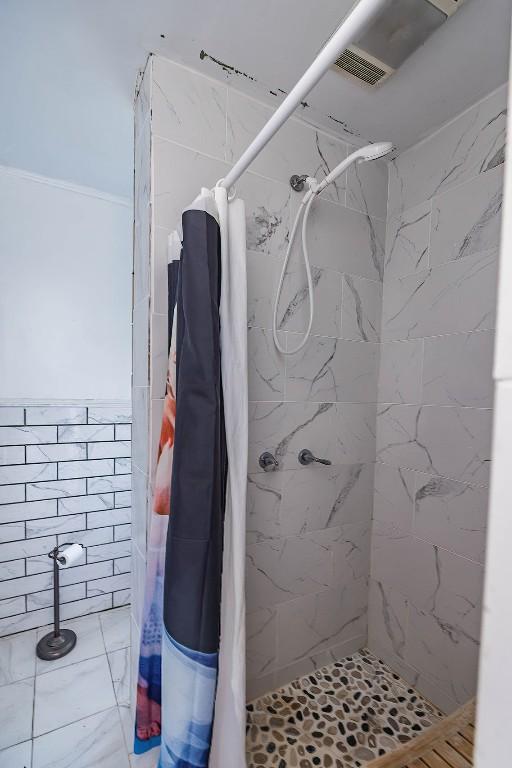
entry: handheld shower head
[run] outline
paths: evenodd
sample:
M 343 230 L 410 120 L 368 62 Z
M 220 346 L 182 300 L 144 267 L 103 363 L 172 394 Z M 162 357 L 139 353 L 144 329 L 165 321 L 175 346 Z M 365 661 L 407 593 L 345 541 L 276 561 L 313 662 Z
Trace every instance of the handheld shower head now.
M 365 162 L 377 159 L 387 154 L 392 150 L 393 146 L 391 142 L 381 142 L 369 145 L 355 151 L 351 154 L 329 173 L 317 186 L 313 188 L 313 194 L 317 194 L 336 179 L 337 177 L 355 162 Z
M 359 160 L 364 162 L 374 160 L 384 156 L 390 152 L 393 148 L 392 142 L 380 142 L 373 144 L 363 147 L 360 151 L 362 154 Z

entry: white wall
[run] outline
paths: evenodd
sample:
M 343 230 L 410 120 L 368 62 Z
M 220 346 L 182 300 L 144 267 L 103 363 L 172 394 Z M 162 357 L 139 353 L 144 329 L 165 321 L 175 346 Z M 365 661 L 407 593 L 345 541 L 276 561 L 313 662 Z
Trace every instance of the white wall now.
M 97 191 L 0 167 L 0 399 L 37 400 L 73 399 L 129 399 L 131 363 L 131 260 L 132 210 L 126 200 L 105 195 Z

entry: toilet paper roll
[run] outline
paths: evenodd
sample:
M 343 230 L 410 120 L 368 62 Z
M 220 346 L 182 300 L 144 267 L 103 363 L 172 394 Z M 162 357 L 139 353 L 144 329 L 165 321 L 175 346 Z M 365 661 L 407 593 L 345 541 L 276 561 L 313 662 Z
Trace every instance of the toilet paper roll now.
M 76 564 L 82 557 L 84 549 L 82 544 L 74 543 L 59 551 L 58 560 L 60 568 L 67 568 Z

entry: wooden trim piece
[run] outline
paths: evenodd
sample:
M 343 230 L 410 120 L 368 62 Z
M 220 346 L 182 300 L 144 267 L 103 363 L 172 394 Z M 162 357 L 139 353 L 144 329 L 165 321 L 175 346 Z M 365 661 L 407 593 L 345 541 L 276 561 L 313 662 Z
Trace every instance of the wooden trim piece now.
M 426 768 L 467 768 L 472 765 L 472 745 L 474 736 L 475 698 L 467 704 L 400 748 L 369 763 L 366 768 Z M 466 747 L 464 740 L 468 742 Z

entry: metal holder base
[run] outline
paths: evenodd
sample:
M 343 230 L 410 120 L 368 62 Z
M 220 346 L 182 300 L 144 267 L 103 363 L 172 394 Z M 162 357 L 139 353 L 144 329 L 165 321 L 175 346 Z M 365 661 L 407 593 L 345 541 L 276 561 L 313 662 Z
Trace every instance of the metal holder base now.
M 61 629 L 57 636 L 53 630 L 39 640 L 36 650 L 37 656 L 41 659 L 49 661 L 61 658 L 69 653 L 76 646 L 77 638 L 76 633 L 69 629 Z

